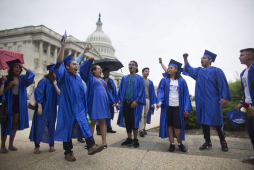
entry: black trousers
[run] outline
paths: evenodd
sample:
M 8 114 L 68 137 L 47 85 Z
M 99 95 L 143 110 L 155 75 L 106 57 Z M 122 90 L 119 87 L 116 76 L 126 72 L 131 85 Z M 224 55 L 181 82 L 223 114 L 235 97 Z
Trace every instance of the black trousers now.
M 126 129 L 127 133 L 131 133 L 132 131 L 132 129 L 137 130 L 139 129 L 135 129 L 133 128 L 134 124 L 134 118 L 135 120 L 134 113 L 134 108 L 131 108 L 131 106 L 132 102 L 126 101 L 125 100 L 123 107 L 123 115 L 125 119 Z
M 204 138 L 206 142 L 207 143 L 211 143 L 210 134 L 210 127 L 211 126 L 207 125 L 202 124 L 202 128 L 204 136 Z M 224 127 L 224 125 L 220 126 L 213 126 L 215 127 L 221 142 L 224 141 L 225 141 L 225 134 L 223 129 Z
M 73 146 L 72 141 L 71 139 L 69 142 L 63 142 L 63 149 L 66 151 L 64 153 L 65 155 L 69 153 L 72 153 Z M 93 136 L 89 137 L 87 140 L 86 138 L 87 150 L 88 150 L 93 147 L 93 146 L 95 143 Z

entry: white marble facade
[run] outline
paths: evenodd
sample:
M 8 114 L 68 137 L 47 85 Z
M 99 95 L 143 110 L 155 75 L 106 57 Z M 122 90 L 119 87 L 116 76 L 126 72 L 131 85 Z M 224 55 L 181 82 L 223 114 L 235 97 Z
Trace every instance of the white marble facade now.
M 34 72 L 36 76 L 35 77 L 34 84 L 30 86 L 27 90 L 28 94 L 30 94 L 36 86 L 39 80 L 42 79 L 45 74 L 47 74 L 46 65 L 55 63 L 56 61 L 57 55 L 61 45 L 59 40 L 61 39 L 61 35 L 48 28 L 43 25 L 38 26 L 30 26 L 24 27 L 5 30 L 0 30 L 0 48 L 13 51 L 18 51 L 24 54 L 25 67 L 26 67 Z M 99 24 L 100 28 L 102 24 L 99 17 L 96 31 L 88 37 L 86 42 L 81 41 L 71 35 L 67 38 L 66 42 L 65 57 L 69 55 L 69 54 L 73 54 L 73 58 L 74 58 L 83 51 L 86 46 L 91 47 L 91 50 L 85 54 L 84 59 L 92 55 L 96 59 L 108 58 L 112 58 L 116 59 L 115 55 L 114 57 L 115 50 L 111 43 L 111 41 L 106 34 L 103 33 L 102 29 L 97 29 Z M 118 89 L 123 74 L 116 72 L 111 72 L 111 77 L 114 81 Z M 101 34 L 105 35 L 100 38 L 107 37 L 107 39 L 96 40 L 92 41 L 92 37 L 98 37 L 97 31 Z M 7 70 L 5 70 L 5 74 L 7 74 Z

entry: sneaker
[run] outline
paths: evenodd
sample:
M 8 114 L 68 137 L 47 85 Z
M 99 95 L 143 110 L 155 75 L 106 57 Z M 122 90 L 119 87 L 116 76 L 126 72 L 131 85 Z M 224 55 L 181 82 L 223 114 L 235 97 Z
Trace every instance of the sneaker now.
M 222 141 L 221 143 L 221 147 L 222 151 L 228 151 L 227 141 L 226 143 L 226 141 Z
M 102 145 L 104 146 L 104 150 L 105 149 L 107 148 L 107 144 Z
M 187 150 L 183 144 L 182 144 L 178 145 L 178 146 L 182 152 L 186 152 Z
M 101 143 L 101 145 L 94 144 L 93 147 L 88 150 L 88 155 L 93 155 L 94 154 L 102 151 L 104 147 Z
M 85 144 L 84 149 L 87 149 L 87 145 L 86 146 Z
M 17 147 L 13 146 L 7 148 L 12 151 L 17 151 L 19 149 Z
M 133 139 L 134 145 L 135 148 L 139 147 L 139 144 L 138 139 Z
M 213 148 L 212 147 L 212 143 L 204 143 L 203 145 L 199 147 L 200 150 L 207 149 Z
M 123 143 L 121 143 L 122 146 L 129 145 L 131 145 L 133 142 L 131 138 L 127 138 Z
M 85 140 L 82 138 L 78 138 L 77 141 L 81 143 L 85 143 Z
M 0 148 L 0 153 L 8 153 L 8 150 L 5 148 L 1 149 Z
M 174 152 L 175 148 L 175 145 L 170 144 L 169 151 L 170 152 Z
M 139 133 L 140 137 L 144 137 L 145 136 L 144 131 L 140 131 Z
M 147 135 L 147 131 L 145 130 L 144 129 L 144 134 Z
M 65 155 L 65 159 L 69 161 L 76 161 L 76 159 L 73 154 L 74 153 L 69 153 Z

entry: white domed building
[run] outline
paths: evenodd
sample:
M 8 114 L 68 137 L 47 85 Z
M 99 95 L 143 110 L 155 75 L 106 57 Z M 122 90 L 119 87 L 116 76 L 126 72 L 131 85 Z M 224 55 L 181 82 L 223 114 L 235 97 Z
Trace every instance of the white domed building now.
M 99 52 L 103 60 L 103 58 L 117 59 L 117 57 L 115 55 L 115 50 L 109 37 L 104 32 L 102 29 L 103 22 L 102 24 L 101 20 L 100 15 L 99 13 L 99 18 L 96 24 L 97 26 L 96 30 L 91 34 L 87 37 L 86 42 L 92 44 L 95 49 Z M 111 78 L 114 80 L 117 88 L 118 89 L 121 80 L 124 75 L 124 74 L 117 72 L 113 71 L 115 72 L 111 72 L 110 77 Z

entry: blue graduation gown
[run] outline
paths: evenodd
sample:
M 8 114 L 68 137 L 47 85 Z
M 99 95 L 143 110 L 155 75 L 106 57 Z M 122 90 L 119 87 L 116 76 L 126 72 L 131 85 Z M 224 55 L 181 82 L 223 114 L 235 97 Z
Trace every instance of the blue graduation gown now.
M 87 108 L 86 97 L 83 84 L 81 78 L 78 76 L 74 76 L 68 73 L 63 62 L 62 62 L 58 69 L 57 64 L 52 68 L 56 76 L 57 82 L 60 87 L 61 93 L 59 99 L 59 106 L 57 123 L 56 130 L 54 136 L 54 140 L 57 141 L 69 142 L 71 138 L 82 138 L 83 136 L 87 139 L 92 136 L 92 135 L 86 116 Z M 78 121 L 75 124 L 75 118 Z M 80 93 L 76 93 L 77 90 Z
M 105 88 L 99 79 L 98 79 L 90 73 L 89 74 L 88 69 L 91 70 L 91 65 L 92 67 L 93 60 L 85 60 L 80 67 L 80 73 L 81 77 L 86 84 L 87 84 L 88 108 L 88 112 L 91 119 L 91 120 L 98 119 L 111 118 L 110 107 L 110 105 L 114 104 L 115 102 L 112 95 L 111 91 L 106 82 L 102 79 L 103 82 L 106 87 L 107 91 L 107 93 L 105 89 Z
M 3 92 L 3 93 L 0 97 L 0 103 L 3 103 L 5 100 L 5 92 Z M 0 80 L 1 82 L 1 78 Z
M 50 81 L 45 78 L 44 78 L 39 81 L 38 85 L 35 89 L 34 94 L 35 99 L 37 102 L 42 104 L 42 109 L 43 113 L 41 117 L 37 114 L 38 110 L 38 105 L 36 108 L 34 112 L 33 118 L 32 125 L 29 138 L 30 140 L 35 142 L 39 145 L 40 141 L 45 143 L 49 143 L 49 145 L 54 145 L 54 138 L 55 126 L 57 111 L 58 96 L 54 86 Z
M 112 91 L 108 86 L 108 92 L 110 92 L 111 93 L 113 97 L 115 102 L 113 103 L 117 103 L 118 101 L 118 97 L 116 87 L 114 82 L 110 77 L 109 80 L 108 80 L 110 84 L 111 84 L 113 88 L 113 93 Z M 111 118 L 113 121 L 114 115 L 114 109 L 111 109 Z M 111 103 L 110 106 L 111 107 L 112 107 Z
M 197 122 L 202 124 L 211 125 L 219 125 L 219 126 L 223 125 L 223 116 L 221 111 L 221 107 L 219 102 L 221 98 L 230 100 L 231 96 L 227 80 L 222 70 L 218 68 L 214 67 L 210 67 L 205 69 L 200 67 L 196 68 L 192 68 L 189 63 L 184 68 L 183 73 L 191 77 L 195 80 L 196 80 L 195 95 L 196 108 Z
M 136 107 L 134 109 L 134 123 L 133 128 L 138 129 L 139 127 L 139 123 L 141 120 L 142 113 L 143 107 L 146 103 L 145 93 L 145 89 L 144 80 L 142 76 L 136 74 L 135 78 L 134 89 L 134 101 L 138 101 L 138 103 Z M 118 98 L 121 102 L 120 110 L 118 119 L 117 124 L 121 127 L 125 127 L 125 120 L 123 114 L 123 108 L 125 95 L 126 91 L 128 75 L 127 75 L 123 77 L 122 78 L 121 83 L 118 92 Z
M 156 108 L 151 106 L 154 104 L 156 104 L 156 97 L 154 89 L 154 86 L 152 81 L 148 79 L 149 81 L 149 95 L 150 103 L 149 110 L 147 118 L 147 123 L 150 124 L 151 122 L 151 115 L 154 114 L 154 108 Z
M 250 95 L 252 102 L 253 104 L 254 102 L 254 65 L 253 63 L 249 69 L 248 74 L 248 84 Z M 247 70 L 245 68 L 240 75 L 241 84 L 242 88 L 243 95 L 244 97 L 244 101 L 245 99 L 245 89 L 242 82 L 242 76 L 243 76 L 245 71 Z
M 18 130 L 24 130 L 25 128 L 29 128 L 29 124 L 28 109 L 27 96 L 27 92 L 26 88 L 32 84 L 34 79 L 35 75 L 30 69 L 29 72 L 24 75 L 19 75 L 19 117 Z M 8 107 L 8 120 L 6 123 L 2 124 L 1 125 L 1 134 L 4 135 L 13 135 L 13 130 L 12 126 L 13 122 L 13 100 L 12 87 L 8 89 L 8 90 L 5 94 L 5 99 L 7 103 Z M 5 87 L 8 86 L 7 81 L 5 83 Z
M 170 83 L 171 79 L 169 78 L 162 78 L 162 80 L 161 80 L 157 90 L 157 103 L 161 102 L 161 115 L 160 120 L 159 137 L 163 138 L 167 138 L 168 136 L 168 115 L 169 99 Z M 179 91 L 178 89 L 179 95 L 179 108 L 181 124 L 181 133 L 180 138 L 181 140 L 185 140 L 185 132 L 184 115 L 184 111 L 191 111 L 192 109 L 189 93 L 188 87 L 184 79 L 183 78 L 179 78 L 178 81 L 178 85 Z

